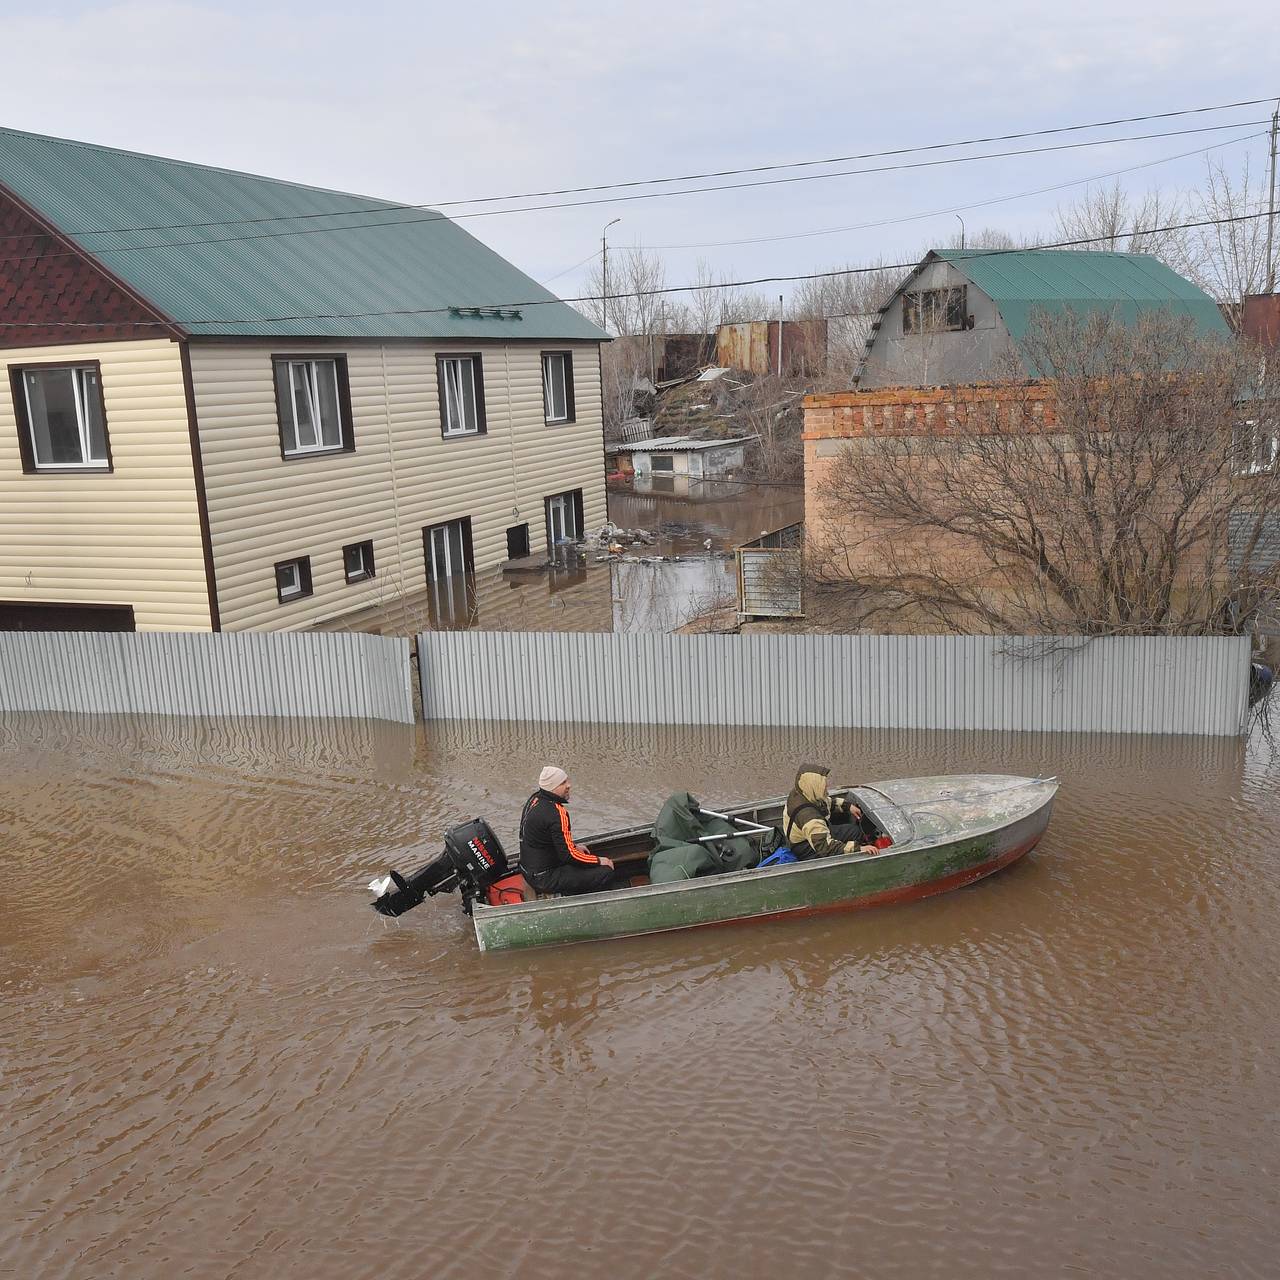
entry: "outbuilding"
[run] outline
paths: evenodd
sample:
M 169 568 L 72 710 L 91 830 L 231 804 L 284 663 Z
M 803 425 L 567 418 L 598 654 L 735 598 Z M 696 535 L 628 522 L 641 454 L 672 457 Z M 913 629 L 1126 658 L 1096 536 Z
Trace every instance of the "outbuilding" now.
M 701 439 L 685 436 L 664 436 L 615 446 L 613 452 L 617 455 L 620 471 L 633 473 L 635 492 L 667 493 L 688 496 L 700 495 L 703 485 L 728 480 L 743 467 L 747 448 L 757 437 L 748 436 L 725 439 Z

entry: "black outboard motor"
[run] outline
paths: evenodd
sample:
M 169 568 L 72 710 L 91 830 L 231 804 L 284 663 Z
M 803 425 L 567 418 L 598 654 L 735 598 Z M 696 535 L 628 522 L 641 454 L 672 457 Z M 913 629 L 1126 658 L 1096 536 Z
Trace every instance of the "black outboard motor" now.
M 464 912 L 470 914 L 473 902 L 482 898 L 489 886 L 509 873 L 505 853 L 493 829 L 482 819 L 477 818 L 446 832 L 444 852 L 406 877 L 393 869 L 389 877 L 392 883 L 371 905 L 378 913 L 391 917 L 399 916 L 423 902 L 426 897 L 457 890 L 462 894 Z

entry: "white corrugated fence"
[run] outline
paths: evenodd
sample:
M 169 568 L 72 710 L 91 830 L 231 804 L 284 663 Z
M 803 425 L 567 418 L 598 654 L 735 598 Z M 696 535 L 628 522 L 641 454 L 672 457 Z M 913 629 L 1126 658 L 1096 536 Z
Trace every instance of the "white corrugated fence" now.
M 21 632 L 0 632 L 0 711 L 40 711 L 225 716 L 368 718 L 410 723 L 414 717 L 408 638 L 349 633 Z
M 1244 637 L 1055 638 L 1051 640 L 986 636 L 764 635 L 738 636 L 635 634 L 437 632 L 418 636 L 423 715 L 427 720 L 497 720 L 643 724 L 695 724 L 1236 735 L 1246 718 L 1250 642 Z

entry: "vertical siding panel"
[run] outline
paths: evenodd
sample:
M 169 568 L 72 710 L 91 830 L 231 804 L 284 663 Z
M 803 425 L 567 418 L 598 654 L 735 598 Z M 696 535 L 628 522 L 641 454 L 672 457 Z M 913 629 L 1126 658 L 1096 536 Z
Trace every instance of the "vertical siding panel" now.
M 1009 730 L 1237 734 L 1245 721 L 1249 651 L 1248 639 L 1215 637 L 1032 640 L 1000 637 L 755 635 L 747 637 L 459 632 L 420 635 L 423 708 L 428 718 L 571 720 L 581 722 L 860 727 L 882 729 Z
M 183 633 L 0 632 L 0 710 L 105 713 L 153 713 L 190 716 L 262 716 L 372 718 L 410 723 L 414 720 L 406 639 L 357 634 L 292 634 L 226 635 Z

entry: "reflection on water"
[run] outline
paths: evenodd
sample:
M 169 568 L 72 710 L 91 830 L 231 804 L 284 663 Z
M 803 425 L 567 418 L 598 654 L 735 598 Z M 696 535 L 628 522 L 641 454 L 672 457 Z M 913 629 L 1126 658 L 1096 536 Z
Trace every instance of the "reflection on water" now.
M 0 721 L 0 987 L 6 1000 L 0 1098 L 6 1116 L 0 1262 L 17 1276 L 530 1277 L 1014 1276 L 1071 1274 L 1146 1277 L 1271 1274 L 1280 1194 L 1270 1176 L 1280 1089 L 1272 1061 L 1280 1020 L 1268 983 L 1280 960 L 1277 765 L 1236 740 L 836 731 L 270 721 L 226 723 L 31 715 Z M 576 832 L 651 819 L 670 789 L 725 801 L 786 791 L 795 762 L 826 759 L 848 781 L 947 771 L 1059 773 L 1064 784 L 1041 848 L 1011 871 L 946 897 L 864 915 L 666 935 L 584 947 L 480 956 L 451 898 L 389 923 L 368 912 L 363 884 L 373 872 L 434 854 L 446 826 L 481 813 L 508 839 L 539 765 L 555 759 L 573 774 Z
M 604 553 L 593 548 L 583 558 L 572 554 L 543 572 L 505 575 L 498 570 L 444 576 L 403 598 L 389 597 L 374 609 L 332 620 L 325 628 L 410 635 L 423 630 L 571 631 L 602 632 L 672 631 L 715 606 L 736 600 L 736 566 L 724 553 L 762 533 L 795 522 L 803 517 L 803 493 L 783 488 L 716 494 L 698 502 L 629 494 L 609 494 L 609 517 L 622 528 L 654 531 L 657 542 L 627 548 L 628 559 L 600 563 Z

